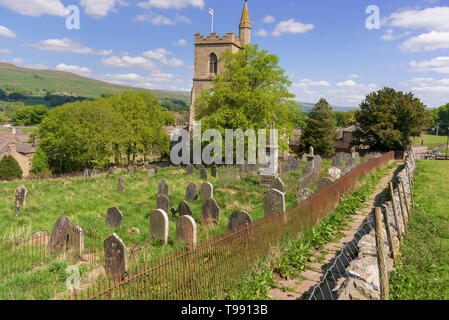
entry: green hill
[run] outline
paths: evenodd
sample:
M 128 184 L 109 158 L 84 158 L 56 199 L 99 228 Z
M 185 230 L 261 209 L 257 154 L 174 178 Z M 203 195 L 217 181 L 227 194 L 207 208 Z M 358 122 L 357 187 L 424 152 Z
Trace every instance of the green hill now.
M 158 90 L 151 90 L 121 85 L 113 84 L 84 77 L 73 73 L 51 70 L 42 70 L 23 68 L 7 63 L 0 63 L 0 88 L 17 88 L 24 89 L 32 93 L 32 96 L 44 96 L 48 91 L 54 94 L 92 98 L 97 98 L 103 94 L 114 94 L 129 90 L 134 90 L 138 91 L 143 90 L 152 92 L 159 100 L 175 100 L 183 101 L 188 107 L 190 104 L 190 92 L 181 92 Z

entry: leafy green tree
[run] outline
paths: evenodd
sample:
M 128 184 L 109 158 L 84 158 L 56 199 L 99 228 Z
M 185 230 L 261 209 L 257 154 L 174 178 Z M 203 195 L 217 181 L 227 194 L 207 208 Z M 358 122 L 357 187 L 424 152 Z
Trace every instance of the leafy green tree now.
M 447 104 L 442 106 L 438 108 L 431 111 L 431 116 L 433 121 L 432 124 L 432 128 L 436 128 L 438 126 L 439 128 L 439 132 L 443 133 L 447 133 L 447 129 L 449 126 L 449 103 Z
M 279 136 L 285 133 L 290 134 L 292 130 L 299 123 L 293 123 L 301 117 L 295 112 L 299 108 L 293 99 L 295 95 L 289 92 L 288 88 L 291 84 L 283 70 L 279 65 L 279 60 L 277 56 L 270 54 L 265 50 L 259 50 L 257 45 L 248 46 L 234 54 L 228 51 L 223 54 L 220 59 L 224 66 L 223 71 L 213 79 L 213 89 L 203 90 L 201 97 L 196 102 L 196 120 L 202 121 L 202 130 L 206 130 L 211 128 L 220 130 L 224 136 L 225 129 L 252 129 L 256 130 L 269 128 L 272 121 L 272 115 L 276 116 L 276 127 L 279 131 Z
M 334 111 L 333 113 L 336 120 L 337 126 L 337 127 L 344 128 L 356 124 L 355 115 L 355 110 L 351 110 L 346 112 L 338 111 Z
M 412 137 L 420 136 L 422 130 L 428 123 L 430 116 L 428 111 L 423 103 L 411 93 L 398 92 L 391 88 L 386 88 L 370 94 L 366 96 L 365 100 L 360 104 L 360 108 L 356 112 L 356 119 L 361 127 L 353 134 L 365 144 L 370 146 L 372 150 L 387 151 L 393 150 L 398 151 L 404 150 L 412 143 Z
M 5 99 L 7 96 L 6 92 L 2 89 L 0 89 L 0 99 Z
M 317 102 L 308 115 L 303 135 L 301 141 L 301 150 L 305 152 L 312 146 L 317 154 L 324 155 L 332 155 L 335 151 L 336 127 L 336 120 L 332 112 L 332 108 L 325 99 L 321 98 L 318 103 Z
M 20 109 L 17 112 L 13 117 L 12 120 L 13 125 L 18 126 L 31 126 L 36 125 L 41 123 L 43 119 L 48 113 L 48 108 L 44 105 L 37 105 L 35 106 L 27 106 Z
M 18 179 L 22 178 L 23 173 L 18 163 L 12 156 L 8 155 L 5 155 L 0 161 L 0 179 L 5 180 L 11 180 Z
M 0 113 L 0 122 L 5 122 L 9 120 L 7 116 L 2 113 Z

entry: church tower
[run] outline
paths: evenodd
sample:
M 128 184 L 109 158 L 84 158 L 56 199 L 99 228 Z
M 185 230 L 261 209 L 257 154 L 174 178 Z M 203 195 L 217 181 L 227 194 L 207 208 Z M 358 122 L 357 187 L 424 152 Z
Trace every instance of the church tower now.
M 237 52 L 250 43 L 251 37 L 251 25 L 248 8 L 247 1 L 245 3 L 239 27 L 239 36 L 235 36 L 234 32 L 229 32 L 221 38 L 217 33 L 212 33 L 206 37 L 200 34 L 195 34 L 195 57 L 194 68 L 193 87 L 191 93 L 191 101 L 189 123 L 189 130 L 192 135 L 195 120 L 195 100 L 201 96 L 202 90 L 210 89 L 213 85 L 212 80 L 223 71 L 223 64 L 219 60 L 222 54 L 226 51 Z

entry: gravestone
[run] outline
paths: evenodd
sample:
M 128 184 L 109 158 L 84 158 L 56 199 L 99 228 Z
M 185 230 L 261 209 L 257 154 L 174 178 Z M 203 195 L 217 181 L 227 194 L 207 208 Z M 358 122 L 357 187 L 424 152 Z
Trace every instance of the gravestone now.
M 315 170 L 321 171 L 322 159 L 320 155 L 316 155 L 314 159 L 314 166 Z
M 166 196 L 162 195 L 158 197 L 156 205 L 156 209 L 161 209 L 165 211 L 167 213 L 169 209 L 170 203 L 169 199 Z
M 26 203 L 26 200 L 27 190 L 23 184 L 19 186 L 18 186 L 15 191 L 15 203 L 20 207 L 24 207 Z
M 341 171 L 340 169 L 335 167 L 330 167 L 328 171 L 328 177 L 334 181 L 340 179 L 341 175 Z
M 83 175 L 86 180 L 88 178 L 91 177 L 91 171 L 89 169 L 85 169 L 84 173 Z
M 160 168 L 156 165 L 153 169 L 154 169 L 155 174 L 157 174 L 159 169 Z
M 270 185 L 269 189 L 275 189 L 283 193 L 285 193 L 285 186 L 281 179 L 278 176 Z
M 176 241 L 185 241 L 189 249 L 195 249 L 197 242 L 197 226 L 195 220 L 189 215 L 182 215 L 178 220 L 176 226 Z
M 198 196 L 198 188 L 195 182 L 191 182 L 186 189 L 186 201 L 192 201 L 197 200 Z
M 213 185 L 209 182 L 204 182 L 201 187 L 200 198 L 201 201 L 205 201 L 213 198 Z
M 303 188 L 305 189 L 300 189 L 297 193 L 297 203 L 299 204 L 305 201 L 310 198 L 313 194 L 313 192 L 312 190 L 308 188 Z
M 290 155 L 287 161 L 289 167 L 289 171 L 297 171 L 301 164 L 301 161 L 295 157 Z
M 106 219 L 106 226 L 108 227 L 117 228 L 121 228 L 122 225 L 123 215 L 117 207 L 113 207 L 108 209 Z
M 217 173 L 218 169 L 216 165 L 214 163 L 211 167 L 211 176 L 217 178 Z
M 217 226 L 219 223 L 219 217 L 220 209 L 218 205 L 214 199 L 209 199 L 203 204 L 202 209 L 202 214 L 201 223 L 204 225 L 216 224 Z
M 200 177 L 202 180 L 206 180 L 208 179 L 208 175 L 206 169 L 204 168 L 203 167 L 200 171 Z
M 343 176 L 349 173 L 349 171 L 350 173 L 352 169 L 351 167 L 347 167 L 343 169 L 342 172 L 342 176 Z
M 233 212 L 229 218 L 228 223 L 227 230 L 230 231 L 235 231 L 245 226 L 246 226 L 246 224 L 250 225 L 254 222 L 253 221 L 251 217 L 247 212 L 239 210 L 240 211 Z
M 132 165 L 128 167 L 128 173 L 130 174 L 134 173 L 135 169 L 135 166 Z
M 104 241 L 105 269 L 105 273 L 108 275 L 120 280 L 124 277 L 127 267 L 127 261 L 126 246 L 122 240 L 114 233 Z
M 116 172 L 116 168 L 110 167 L 108 170 L 108 174 L 111 175 L 115 174 Z
M 188 175 L 193 176 L 194 174 L 194 166 L 191 164 L 187 164 L 186 169 L 187 176 Z
M 70 250 L 72 250 L 79 256 L 83 253 L 84 249 L 84 234 L 83 229 L 79 226 L 77 225 L 72 228 L 69 238 L 69 246 Z
M 167 215 L 166 212 L 160 209 L 155 209 L 157 210 L 152 211 L 150 215 L 150 237 L 156 239 L 164 241 L 164 245 L 166 245 L 168 241 L 169 227 L 169 220 Z
M 119 178 L 119 181 L 117 189 L 118 192 L 125 192 L 124 179 L 123 175 L 122 177 L 121 175 Z
M 169 187 L 165 179 L 162 179 L 159 184 L 158 187 L 158 196 L 164 195 L 164 196 L 168 197 L 169 195 Z
M 49 247 L 50 251 L 65 251 L 67 248 L 68 242 L 72 229 L 72 223 L 70 219 L 66 216 L 61 216 L 56 222 L 53 228 L 50 239 L 49 243 Z
M 329 178 L 329 177 L 325 177 L 321 179 L 318 182 L 318 187 L 317 185 L 318 191 L 319 191 L 323 189 L 333 183 L 332 179 Z
M 278 213 L 280 212 L 285 213 L 286 208 L 285 205 L 285 194 L 276 189 L 272 189 L 267 191 L 264 193 L 264 215 L 267 216 Z
M 156 172 L 155 173 L 155 169 L 151 168 L 153 169 L 149 169 L 147 176 L 148 178 L 149 176 L 149 178 L 154 176 Z
M 187 215 L 192 216 L 193 214 L 193 212 L 191 208 L 188 203 L 184 200 L 179 204 L 178 208 L 178 212 L 179 216 Z

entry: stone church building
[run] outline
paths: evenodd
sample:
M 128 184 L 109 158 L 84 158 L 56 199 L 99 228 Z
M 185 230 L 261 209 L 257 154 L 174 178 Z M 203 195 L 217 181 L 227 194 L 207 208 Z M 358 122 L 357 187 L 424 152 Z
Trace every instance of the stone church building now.
M 214 32 L 205 38 L 202 34 L 195 34 L 195 56 L 194 71 L 193 86 L 191 94 L 191 101 L 189 125 L 189 130 L 192 134 L 195 121 L 195 102 L 197 98 L 201 96 L 201 90 L 209 89 L 213 87 L 212 79 L 216 76 L 223 70 L 223 65 L 219 60 L 222 54 L 226 51 L 237 52 L 250 43 L 251 37 L 251 23 L 250 21 L 247 0 L 245 2 L 243 12 L 239 26 L 239 34 L 237 37 L 232 31 L 221 37 Z

